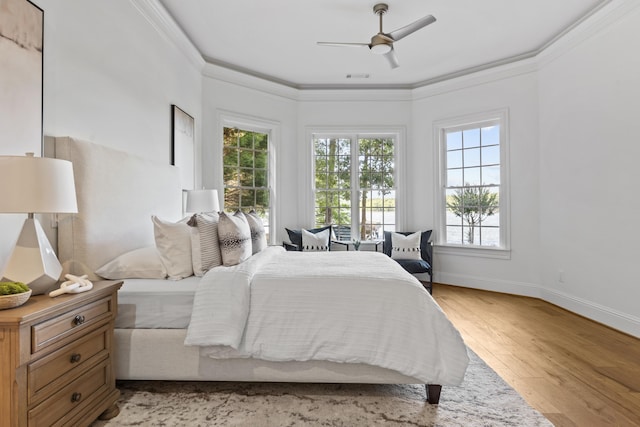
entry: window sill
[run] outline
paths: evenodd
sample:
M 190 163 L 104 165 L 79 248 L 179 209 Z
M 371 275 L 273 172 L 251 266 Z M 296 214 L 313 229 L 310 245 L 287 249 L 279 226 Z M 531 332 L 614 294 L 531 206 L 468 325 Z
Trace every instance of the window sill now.
M 507 260 L 511 259 L 511 250 L 502 248 L 470 246 L 452 245 L 434 245 L 434 252 L 437 254 L 448 255 L 467 256 L 488 258 L 499 259 L 503 259 Z

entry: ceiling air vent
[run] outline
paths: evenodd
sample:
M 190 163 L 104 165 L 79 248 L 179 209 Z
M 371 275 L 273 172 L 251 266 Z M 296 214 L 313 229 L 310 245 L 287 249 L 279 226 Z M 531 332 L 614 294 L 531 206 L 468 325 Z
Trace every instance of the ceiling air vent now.
M 367 79 L 371 76 L 370 75 L 365 73 L 362 73 L 358 74 L 347 74 L 346 77 L 348 79 Z

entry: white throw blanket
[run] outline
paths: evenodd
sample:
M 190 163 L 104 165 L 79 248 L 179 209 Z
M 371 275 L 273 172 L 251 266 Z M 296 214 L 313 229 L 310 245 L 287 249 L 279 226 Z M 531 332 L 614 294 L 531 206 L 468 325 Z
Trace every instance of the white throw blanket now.
M 292 361 L 323 360 L 348 363 L 364 363 L 394 370 L 426 383 L 457 386 L 462 380 L 468 363 L 466 347 L 459 333 L 421 284 L 389 257 L 381 253 L 349 251 L 319 253 L 285 252 L 281 247 L 269 247 L 236 267 L 215 267 L 203 277 L 195 296 L 192 316 L 185 344 L 205 347 L 202 351 L 214 358 L 251 357 L 272 361 Z

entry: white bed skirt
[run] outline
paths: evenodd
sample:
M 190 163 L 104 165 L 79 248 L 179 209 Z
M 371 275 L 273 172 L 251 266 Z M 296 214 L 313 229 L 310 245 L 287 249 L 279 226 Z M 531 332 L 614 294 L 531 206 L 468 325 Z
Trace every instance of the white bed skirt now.
M 323 361 L 293 362 L 272 362 L 255 359 L 214 359 L 201 356 L 199 347 L 183 346 L 187 330 L 181 329 L 115 329 L 115 364 L 116 378 L 120 380 L 158 380 L 280 382 L 339 383 L 418 384 L 422 382 L 391 370 L 363 364 L 339 363 Z

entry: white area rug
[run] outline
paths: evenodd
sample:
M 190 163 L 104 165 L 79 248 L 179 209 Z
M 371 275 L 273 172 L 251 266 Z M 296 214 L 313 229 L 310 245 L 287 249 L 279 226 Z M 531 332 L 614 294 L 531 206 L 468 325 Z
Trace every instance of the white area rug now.
M 119 402 L 121 413 L 108 422 L 98 420 L 91 427 L 114 426 L 274 426 L 466 426 L 553 426 L 546 418 L 529 406 L 517 392 L 507 384 L 475 354 L 470 351 L 471 362 L 461 387 L 443 387 L 439 406 L 425 403 L 425 389 L 423 385 L 304 384 L 292 383 L 261 383 L 130 381 L 118 382 L 122 395 Z

